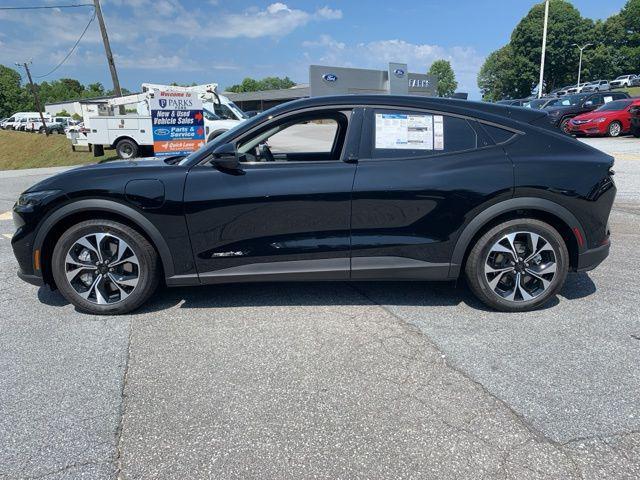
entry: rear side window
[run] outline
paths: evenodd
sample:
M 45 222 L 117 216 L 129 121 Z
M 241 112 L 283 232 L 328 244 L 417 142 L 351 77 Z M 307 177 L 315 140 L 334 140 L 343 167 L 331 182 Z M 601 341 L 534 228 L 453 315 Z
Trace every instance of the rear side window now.
M 456 117 L 413 111 L 391 110 L 375 110 L 373 121 L 373 158 L 388 158 L 423 157 L 474 149 L 478 147 L 478 140 L 476 132 L 466 119 Z
M 482 128 L 486 131 L 496 144 L 505 142 L 511 138 L 515 134 L 512 132 L 501 128 L 486 124 L 482 124 Z

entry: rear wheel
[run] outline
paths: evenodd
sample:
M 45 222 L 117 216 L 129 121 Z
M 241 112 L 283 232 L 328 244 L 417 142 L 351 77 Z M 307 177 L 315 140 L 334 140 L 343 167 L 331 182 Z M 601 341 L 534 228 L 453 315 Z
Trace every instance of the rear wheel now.
M 570 118 L 563 118 L 560 124 L 560 129 L 566 134 L 570 134 L 569 124 L 570 120 Z
M 491 229 L 482 236 L 473 247 L 466 262 L 465 271 L 468 282 L 473 292 L 483 303 L 496 310 L 516 312 L 534 310 L 548 301 L 560 290 L 566 278 L 569 264 L 567 248 L 561 235 L 550 225 L 535 219 L 519 219 L 505 222 Z
M 67 300 L 84 312 L 101 315 L 127 313 L 139 307 L 152 295 L 158 285 L 160 272 L 157 254 L 154 248 L 145 237 L 129 226 L 108 220 L 97 219 L 81 222 L 68 229 L 57 242 L 52 257 L 52 273 L 57 286 Z
M 122 139 L 117 142 L 116 147 L 116 151 L 118 156 L 122 159 L 126 159 L 135 158 L 138 154 L 138 144 L 134 141 L 130 139 Z
M 618 137 L 622 132 L 622 127 L 621 123 L 617 121 L 613 121 L 608 127 L 607 132 L 608 136 L 613 137 Z

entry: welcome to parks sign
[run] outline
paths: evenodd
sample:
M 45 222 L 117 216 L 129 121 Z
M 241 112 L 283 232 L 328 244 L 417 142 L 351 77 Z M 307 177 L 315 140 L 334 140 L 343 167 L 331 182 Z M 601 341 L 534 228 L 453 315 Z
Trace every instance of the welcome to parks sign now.
M 162 156 L 185 155 L 200 148 L 204 143 L 204 123 L 202 103 L 197 93 L 189 92 L 168 91 L 157 91 L 150 103 L 152 121 L 154 148 L 154 156 Z

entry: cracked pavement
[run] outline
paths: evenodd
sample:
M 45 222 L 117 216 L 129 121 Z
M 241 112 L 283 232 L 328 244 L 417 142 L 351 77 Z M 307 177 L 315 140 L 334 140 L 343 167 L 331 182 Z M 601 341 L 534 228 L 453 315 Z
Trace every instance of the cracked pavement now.
M 640 477 L 640 353 L 639 289 L 619 276 L 638 265 L 640 234 L 640 157 L 618 161 L 616 180 L 621 191 L 611 218 L 613 249 L 610 258 L 593 273 L 570 276 L 557 300 L 541 311 L 516 315 L 486 311 L 462 285 L 419 283 L 363 283 L 255 284 L 160 290 L 148 305 L 133 315 L 109 318 L 79 314 L 57 293 L 19 282 L 9 240 L 0 234 L 0 479 L 29 478 L 63 479 L 232 478 L 362 478 L 635 479 Z M 9 210 L 17 194 L 44 174 L 33 172 L 0 172 L 0 213 Z M 0 220 L 0 233 L 12 233 L 11 221 Z

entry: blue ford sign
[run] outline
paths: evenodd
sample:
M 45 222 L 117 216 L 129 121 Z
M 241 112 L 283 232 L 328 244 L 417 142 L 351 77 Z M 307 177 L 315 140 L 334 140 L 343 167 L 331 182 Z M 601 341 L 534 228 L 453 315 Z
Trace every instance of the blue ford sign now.
M 325 81 L 329 82 L 333 82 L 337 81 L 337 76 L 333 74 L 326 74 L 322 77 Z
M 400 68 L 398 68 L 394 70 L 394 73 L 396 77 L 401 78 L 405 75 L 405 71 L 402 69 Z

